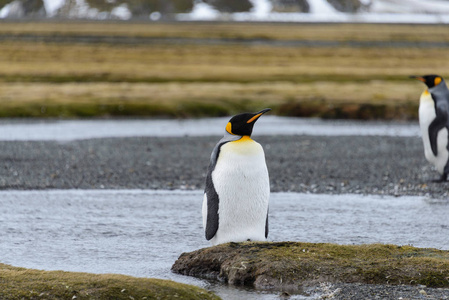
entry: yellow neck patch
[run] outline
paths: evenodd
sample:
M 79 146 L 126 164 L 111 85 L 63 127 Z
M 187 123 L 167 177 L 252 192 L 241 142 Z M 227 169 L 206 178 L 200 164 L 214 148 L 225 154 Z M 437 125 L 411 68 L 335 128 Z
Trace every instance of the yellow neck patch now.
M 422 93 L 425 95 L 429 95 L 429 91 L 427 89 Z
M 436 77 L 434 80 L 434 82 L 435 86 L 439 84 L 439 82 L 440 84 L 442 80 L 441 77 Z
M 251 136 L 244 135 L 246 136 L 241 136 L 243 137 L 238 140 L 234 142 L 246 142 L 251 141 L 253 140 L 249 137 Z

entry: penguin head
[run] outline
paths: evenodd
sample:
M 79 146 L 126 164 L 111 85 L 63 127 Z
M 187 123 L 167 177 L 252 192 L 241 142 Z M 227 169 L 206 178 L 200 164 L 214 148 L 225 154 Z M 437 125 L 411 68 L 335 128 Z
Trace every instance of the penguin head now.
M 226 127 L 226 132 L 233 135 L 245 136 L 249 136 L 252 134 L 253 126 L 260 116 L 271 110 L 270 108 L 267 108 L 255 113 L 244 113 L 233 116 L 229 121 Z
M 444 83 L 444 79 L 441 76 L 437 75 L 426 75 L 422 76 L 411 76 L 411 78 L 413 78 L 423 82 L 427 85 L 428 88 L 432 88 L 439 85 L 439 84 Z

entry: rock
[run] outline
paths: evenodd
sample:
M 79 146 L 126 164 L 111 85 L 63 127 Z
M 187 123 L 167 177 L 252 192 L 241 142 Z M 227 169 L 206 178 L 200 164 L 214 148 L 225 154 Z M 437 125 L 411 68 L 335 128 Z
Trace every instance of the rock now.
M 134 17 L 148 17 L 148 15 L 154 12 L 159 12 L 163 18 L 167 18 L 174 14 L 181 13 L 187 13 L 191 11 L 193 7 L 193 0 L 173 0 L 169 1 L 163 0 L 145 0 L 147 1 L 139 0 L 132 0 L 134 1 L 127 2 Z
M 204 0 L 202 1 L 210 5 L 217 10 L 224 13 L 244 12 L 248 12 L 253 6 L 249 0 Z
M 307 1 L 308 0 L 272 0 L 273 9 L 271 9 L 275 12 L 298 12 L 307 13 L 310 11 L 310 7 Z
M 148 19 L 151 14 L 157 13 L 159 17 L 156 19 L 172 19 L 174 14 L 183 13 L 187 13 L 191 11 L 193 7 L 193 0 L 171 0 L 167 1 L 163 0 L 110 0 L 106 1 L 102 0 L 82 0 L 84 1 L 80 7 L 80 1 L 72 0 L 66 0 L 58 12 L 58 17 L 95 17 L 100 14 L 102 14 L 107 18 L 114 18 L 113 11 L 120 7 L 126 7 L 133 19 Z M 86 12 L 87 8 L 91 13 L 87 14 Z
M 350 0 L 327 0 L 335 9 L 341 12 L 350 13 L 354 13 L 368 10 L 371 3 L 370 1 Z
M 239 286 L 249 286 L 262 290 L 269 290 L 298 292 L 307 287 L 318 285 L 323 282 L 336 283 L 352 283 L 396 285 L 407 284 L 411 285 L 424 284 L 431 287 L 449 287 L 449 281 L 444 277 L 449 271 L 449 251 L 444 251 L 433 249 L 421 249 L 408 246 L 382 245 L 378 244 L 368 245 L 345 245 L 287 242 L 268 242 L 254 243 L 229 243 L 182 254 L 172 267 L 172 272 L 202 278 L 213 279 Z

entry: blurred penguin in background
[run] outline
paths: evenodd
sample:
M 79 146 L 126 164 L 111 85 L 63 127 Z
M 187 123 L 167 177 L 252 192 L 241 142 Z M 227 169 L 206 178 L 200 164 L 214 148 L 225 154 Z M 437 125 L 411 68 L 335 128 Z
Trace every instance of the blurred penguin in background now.
M 426 84 L 427 88 L 421 95 L 419 109 L 419 122 L 421 130 L 424 147 L 425 156 L 428 161 L 433 164 L 441 176 L 434 182 L 445 182 L 449 173 L 449 149 L 448 145 L 449 125 L 449 91 L 443 78 L 438 75 L 426 75 L 422 76 L 410 76 Z

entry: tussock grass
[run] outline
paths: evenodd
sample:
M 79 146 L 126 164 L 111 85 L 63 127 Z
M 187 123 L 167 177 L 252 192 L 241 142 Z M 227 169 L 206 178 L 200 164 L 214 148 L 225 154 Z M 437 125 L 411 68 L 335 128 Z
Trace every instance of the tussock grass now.
M 170 38 L 178 37 L 195 38 L 259 39 L 286 40 L 368 41 L 449 41 L 448 30 L 445 25 L 416 25 L 366 24 L 308 24 L 276 23 L 242 23 L 198 22 L 176 23 L 144 23 L 122 22 L 83 22 L 77 21 L 57 23 L 51 22 L 28 23 L 24 22 L 8 22 L 2 21 L 0 28 L 0 34 L 78 35 L 132 36 L 141 37 Z
M 118 115 L 191 117 L 232 114 L 243 109 L 251 110 L 269 106 L 274 108 L 274 113 L 297 116 L 314 116 L 332 118 L 353 118 L 416 119 L 419 96 L 424 87 L 421 83 L 408 79 L 409 75 L 434 73 L 449 77 L 449 51 L 443 47 L 389 47 L 388 41 L 440 42 L 449 40 L 446 26 L 369 25 L 365 24 L 312 25 L 296 24 L 159 23 L 95 23 L 77 22 L 55 23 L 15 23 L 1 22 L 0 35 L 10 35 L 0 46 L 0 98 L 8 100 L 0 102 L 0 117 L 86 117 Z M 36 36 L 71 35 L 152 37 L 265 39 L 270 40 L 379 41 L 387 42 L 384 46 L 368 47 L 300 47 L 241 44 L 172 44 L 161 41 L 148 44 L 81 43 L 75 39 L 65 42 L 38 42 L 14 40 L 14 36 L 24 35 Z
M 121 299 L 171 299 L 175 298 L 184 299 L 220 299 L 212 293 L 197 287 L 178 283 L 172 281 L 156 279 L 137 278 L 121 275 L 108 274 L 100 275 L 84 273 L 80 273 L 56 271 L 43 271 L 13 267 L 5 264 L 0 264 L 0 299 L 7 299 Z
M 2 106 L 0 116 L 12 115 L 42 117 L 74 117 L 78 116 L 91 117 L 100 115 L 157 116 L 183 117 L 200 116 L 222 116 L 244 111 L 252 111 L 264 106 L 272 107 L 275 113 L 282 115 L 289 115 L 350 118 L 394 118 L 400 116 L 404 118 L 414 118 L 417 113 L 417 102 L 408 103 L 408 99 L 412 99 L 421 92 L 421 88 L 413 82 L 399 82 L 369 81 L 361 87 L 358 83 L 346 82 L 321 82 L 301 83 L 281 82 L 229 83 L 201 83 L 197 82 L 187 83 L 183 82 L 173 83 L 109 83 L 101 82 L 85 84 L 73 83 L 0 83 L 0 92 L 6 102 Z M 370 99 L 368 106 L 360 97 L 360 93 Z M 408 111 L 408 107 L 416 108 Z
M 155 45 L 149 46 L 121 45 L 117 46 L 105 45 L 40 44 L 21 42 L 0 43 L 1 62 L 0 81 L 96 82 L 94 81 L 159 82 L 183 81 L 190 82 L 235 82 L 274 81 L 306 82 L 319 81 L 349 81 L 360 82 L 374 80 L 396 80 L 407 81 L 410 74 L 420 74 L 432 71 L 445 75 L 445 68 L 449 67 L 449 53 L 444 48 L 428 49 L 413 48 L 409 49 L 381 48 L 296 48 L 288 47 L 209 45 Z

